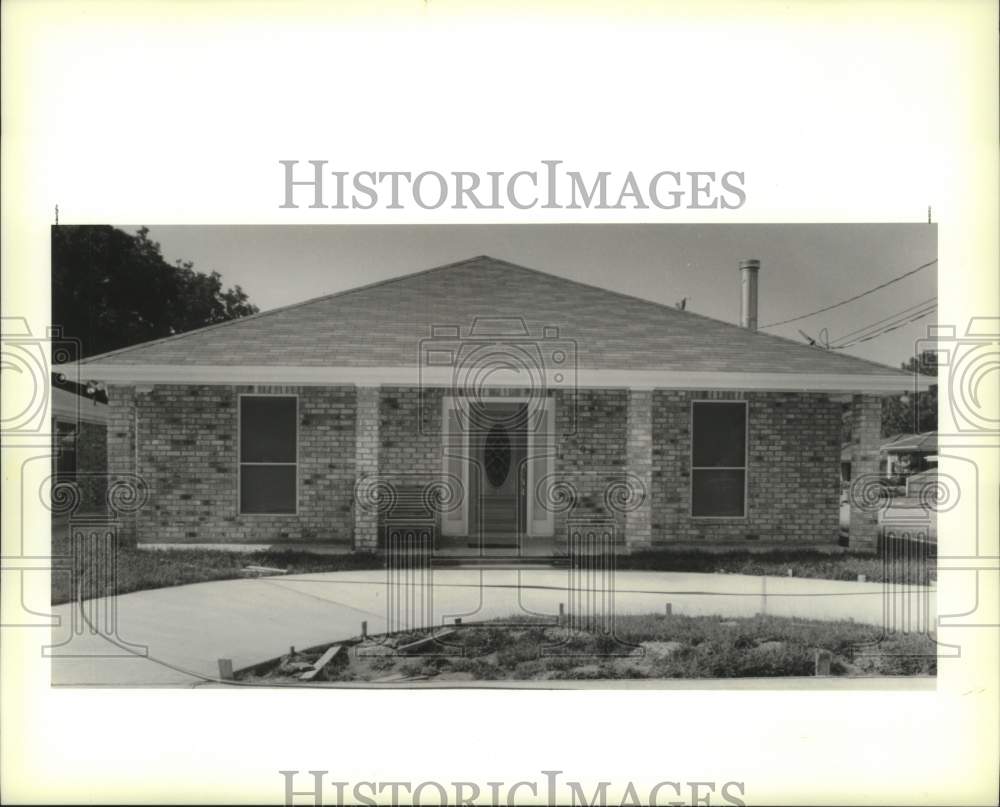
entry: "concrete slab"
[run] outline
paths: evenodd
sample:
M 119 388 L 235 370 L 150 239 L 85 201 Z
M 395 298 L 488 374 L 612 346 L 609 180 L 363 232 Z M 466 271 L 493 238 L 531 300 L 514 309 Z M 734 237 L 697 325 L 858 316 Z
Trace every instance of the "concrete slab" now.
M 521 614 L 556 620 L 561 602 L 568 612 L 588 610 L 600 619 L 615 614 L 663 613 L 668 601 L 674 614 L 752 616 L 758 613 L 880 625 L 900 614 L 925 615 L 927 625 L 935 624 L 935 589 L 911 586 L 892 591 L 881 584 L 797 578 L 625 571 L 616 573 L 611 586 L 602 578 L 584 578 L 568 569 L 479 569 L 447 568 L 431 572 L 416 570 L 395 575 L 390 586 L 387 572 L 357 571 L 219 581 L 133 593 L 87 603 L 88 621 L 79 619 L 79 605 L 69 604 L 54 607 L 62 622 L 53 632 L 52 685 L 103 686 L 194 686 L 218 680 L 218 658 L 230 658 L 236 670 L 282 655 L 292 645 L 300 649 L 360 635 L 363 619 L 371 632 L 449 624 L 458 616 L 465 622 Z M 93 633 L 90 625 L 102 625 L 102 633 Z

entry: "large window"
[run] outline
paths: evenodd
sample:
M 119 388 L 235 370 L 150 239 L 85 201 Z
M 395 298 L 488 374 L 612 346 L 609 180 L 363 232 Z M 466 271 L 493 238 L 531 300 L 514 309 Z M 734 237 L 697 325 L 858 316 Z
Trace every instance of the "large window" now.
M 692 413 L 692 517 L 743 517 L 745 512 L 747 424 L 747 410 L 745 402 L 693 402 Z
M 295 514 L 297 509 L 297 398 L 293 396 L 247 396 L 240 397 L 240 512 L 246 514 Z

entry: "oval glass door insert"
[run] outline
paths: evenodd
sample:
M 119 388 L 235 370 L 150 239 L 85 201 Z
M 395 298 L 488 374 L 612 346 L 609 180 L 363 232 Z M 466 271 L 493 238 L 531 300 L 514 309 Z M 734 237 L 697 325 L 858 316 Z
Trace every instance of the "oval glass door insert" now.
M 502 424 L 495 424 L 487 434 L 484 447 L 484 462 L 487 479 L 494 488 L 500 488 L 508 477 L 510 470 L 512 455 L 510 437 Z

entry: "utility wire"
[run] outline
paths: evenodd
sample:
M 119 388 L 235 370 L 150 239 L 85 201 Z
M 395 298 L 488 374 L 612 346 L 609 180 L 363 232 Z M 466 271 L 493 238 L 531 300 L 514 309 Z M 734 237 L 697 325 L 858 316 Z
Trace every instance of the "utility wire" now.
M 914 310 L 921 309 L 932 304 L 936 305 L 936 298 L 932 297 L 897 312 L 860 328 L 850 331 L 839 336 L 832 340 L 833 343 L 843 342 L 857 334 L 862 333 L 883 323 L 887 322 Z
M 868 290 L 849 298 L 809 313 L 781 321 L 762 326 L 761 329 L 766 329 L 808 318 L 820 313 L 834 309 L 859 299 L 899 281 L 933 265 L 937 264 L 938 260 L 934 259 Z
M 871 340 L 902 327 L 907 324 L 924 318 L 934 313 L 937 309 L 936 304 L 926 310 L 903 320 L 895 323 L 888 327 L 857 339 L 848 343 L 836 346 L 832 346 L 830 349 L 840 350 L 848 348 L 860 343 Z
M 937 310 L 937 306 L 935 305 L 893 322 L 881 328 L 862 335 L 855 338 L 849 342 L 833 346 L 833 349 L 840 349 L 854 345 L 867 341 L 895 330 L 905 325 L 923 318 L 933 313 Z

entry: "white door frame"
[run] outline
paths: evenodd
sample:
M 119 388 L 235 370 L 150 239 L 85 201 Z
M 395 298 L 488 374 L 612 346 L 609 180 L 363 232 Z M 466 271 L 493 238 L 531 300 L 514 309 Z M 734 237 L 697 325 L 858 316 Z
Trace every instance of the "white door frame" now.
M 538 436 L 536 428 L 527 428 L 527 463 L 525 531 L 526 537 L 552 537 L 554 533 L 554 513 L 541 505 L 539 499 L 547 501 L 548 497 L 544 490 L 539 497 L 535 489 L 539 482 L 547 479 L 550 486 L 554 472 L 556 405 L 554 396 L 547 396 L 543 403 L 545 427 Z M 442 531 L 444 535 L 464 536 L 469 534 L 469 470 L 471 457 L 470 434 L 467 428 L 458 442 L 450 435 L 451 412 L 462 408 L 467 416 L 469 398 L 465 396 L 445 395 L 442 399 L 442 482 L 449 484 L 449 477 L 458 476 L 461 484 L 461 503 L 457 511 L 457 518 L 442 518 Z M 479 395 L 475 400 L 486 402 L 530 403 L 537 399 L 529 395 L 506 396 L 502 395 Z M 538 459 L 544 460 L 544 473 L 541 480 L 536 480 L 536 463 Z M 450 466 L 457 461 L 461 466 L 457 475 Z

